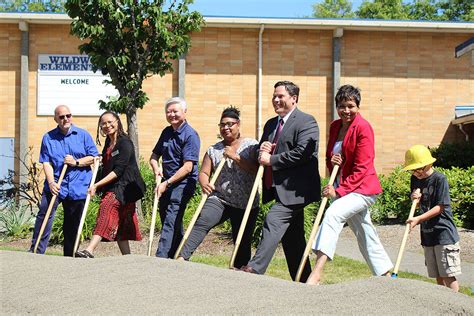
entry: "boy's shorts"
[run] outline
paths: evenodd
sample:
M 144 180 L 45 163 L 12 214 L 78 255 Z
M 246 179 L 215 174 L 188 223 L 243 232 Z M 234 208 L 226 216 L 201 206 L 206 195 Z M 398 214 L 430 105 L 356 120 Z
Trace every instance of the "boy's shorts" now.
M 425 262 L 428 272 L 428 276 L 432 278 L 443 277 L 453 277 L 461 274 L 461 267 L 460 252 L 459 241 L 455 245 L 438 245 L 431 247 L 423 247 L 425 256 Z

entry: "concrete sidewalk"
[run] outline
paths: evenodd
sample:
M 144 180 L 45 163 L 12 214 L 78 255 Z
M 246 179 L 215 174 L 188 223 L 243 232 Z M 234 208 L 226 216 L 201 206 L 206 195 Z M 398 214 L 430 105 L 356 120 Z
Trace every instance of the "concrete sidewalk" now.
M 402 260 L 399 271 L 411 272 L 428 277 L 423 254 L 405 251 Z M 346 257 L 363 262 L 365 261 L 359 250 L 356 238 L 353 235 L 353 238 L 340 238 L 337 245 L 336 252 L 337 255 Z M 462 286 L 474 287 L 474 264 L 469 262 L 461 261 L 462 274 L 456 278 Z M 389 255 L 394 265 L 397 258 L 399 249 L 385 247 L 385 249 Z

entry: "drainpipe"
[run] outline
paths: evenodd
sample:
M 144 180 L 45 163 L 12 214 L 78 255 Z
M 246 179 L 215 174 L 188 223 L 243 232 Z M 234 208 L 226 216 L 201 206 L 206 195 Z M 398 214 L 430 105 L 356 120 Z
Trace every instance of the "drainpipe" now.
M 24 21 L 19 21 L 19 29 L 21 32 L 21 49 L 20 72 L 20 111 L 19 134 L 19 147 L 20 159 L 25 160 L 28 147 L 28 99 L 29 77 L 29 27 L 28 23 Z M 27 177 L 28 170 L 26 165 L 20 162 L 19 165 L 19 179 L 20 185 L 26 185 L 28 180 Z
M 462 134 L 464 134 L 465 138 L 465 141 L 468 142 L 469 142 L 469 136 L 465 130 L 463 128 L 463 124 L 459 124 L 458 127 Z
M 258 85 L 258 90 L 257 103 L 258 101 L 257 110 L 257 139 L 260 139 L 262 132 L 262 66 L 263 62 L 262 51 L 263 50 L 262 35 L 264 30 L 264 26 L 263 23 L 260 27 L 259 33 L 258 54 L 258 79 L 257 77 Z
M 333 33 L 333 96 L 331 104 L 332 104 L 331 112 L 332 114 L 332 119 L 334 120 L 338 118 L 337 112 L 335 109 L 335 105 L 334 98 L 340 85 L 341 69 L 341 65 L 340 61 L 341 57 L 341 50 L 342 42 L 341 44 L 343 33 L 343 28 L 336 28 Z
M 186 54 L 182 54 L 179 58 L 178 65 L 178 96 L 184 99 L 185 99 L 185 86 L 186 66 Z

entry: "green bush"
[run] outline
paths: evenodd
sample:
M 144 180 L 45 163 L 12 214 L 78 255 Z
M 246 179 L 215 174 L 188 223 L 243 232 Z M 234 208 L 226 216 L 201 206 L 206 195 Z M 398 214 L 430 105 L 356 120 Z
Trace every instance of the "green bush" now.
M 381 224 L 392 222 L 404 223 L 407 218 L 411 206 L 410 193 L 410 180 L 411 174 L 408 172 L 401 171 L 401 167 L 397 167 L 393 172 L 386 176 L 380 175 L 380 181 L 382 185 L 383 191 L 372 208 L 371 212 L 373 221 Z M 434 168 L 438 171 L 446 175 L 448 180 L 451 200 L 451 206 L 455 223 L 458 226 L 469 228 L 474 228 L 474 165 L 467 169 L 455 168 L 450 169 Z
M 0 229 L 2 233 L 9 237 L 16 238 L 25 238 L 29 236 L 33 227 L 34 223 L 34 217 L 30 209 L 30 205 L 26 203 L 18 203 L 13 199 L 1 205 L 0 212 Z
M 81 235 L 81 241 L 91 238 L 95 227 L 98 212 L 100 203 L 100 196 L 96 195 L 91 200 L 89 204 Z M 63 229 L 64 211 L 61 203 L 57 208 L 53 222 L 51 233 L 50 242 L 52 244 L 62 244 L 64 240 Z
M 379 175 L 379 178 L 383 191 L 378 197 L 376 202 L 371 209 L 371 216 L 373 221 L 380 224 L 385 224 L 391 221 L 404 222 L 408 216 L 411 205 L 411 202 L 409 198 L 410 192 L 410 181 L 411 173 L 404 171 L 402 171 L 400 165 L 394 169 L 394 171 L 387 175 Z
M 465 169 L 456 168 L 446 169 L 437 168 L 437 170 L 445 174 L 447 177 L 450 189 L 451 205 L 455 221 L 458 226 L 462 226 L 468 228 L 474 228 L 474 166 L 469 167 L 471 168 Z
M 151 221 L 153 204 L 154 202 L 154 190 L 156 185 L 155 176 L 152 169 L 147 162 L 140 158 L 139 169 L 141 174 L 144 181 L 146 185 L 146 190 L 144 196 L 141 201 L 143 217 L 144 217 L 144 223 L 140 223 L 140 228 L 147 233 L 149 233 Z M 162 226 L 159 225 L 159 215 L 157 212 L 157 217 L 156 224 L 158 228 Z
M 440 168 L 448 169 L 453 167 L 457 167 L 465 169 L 470 167 L 474 165 L 474 144 L 466 142 L 460 142 L 456 143 L 441 143 L 438 147 L 429 149 L 436 160 L 435 165 Z

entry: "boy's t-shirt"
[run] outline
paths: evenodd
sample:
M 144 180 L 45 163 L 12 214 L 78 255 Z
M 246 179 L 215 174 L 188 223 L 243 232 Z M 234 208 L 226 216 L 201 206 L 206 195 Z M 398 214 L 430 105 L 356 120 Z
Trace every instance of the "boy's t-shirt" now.
M 422 213 L 426 212 L 437 205 L 443 205 L 444 209 L 441 214 L 421 223 L 420 225 L 421 239 L 421 245 L 431 247 L 437 245 L 447 245 L 454 244 L 459 241 L 459 236 L 453 220 L 453 215 L 451 209 L 448 183 L 445 175 L 435 171 L 430 176 L 424 179 L 419 179 L 414 176 L 411 177 L 411 192 L 419 187 L 422 194 L 420 202 L 420 208 Z

